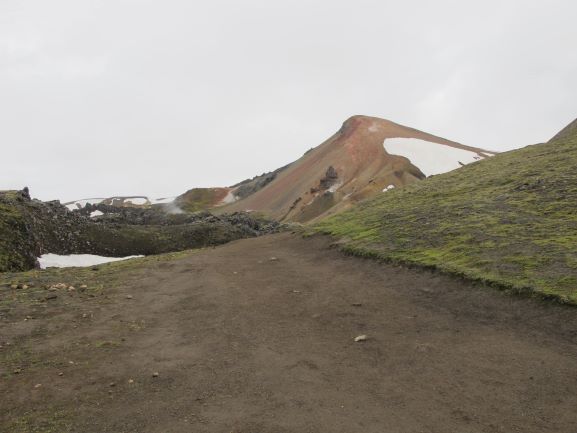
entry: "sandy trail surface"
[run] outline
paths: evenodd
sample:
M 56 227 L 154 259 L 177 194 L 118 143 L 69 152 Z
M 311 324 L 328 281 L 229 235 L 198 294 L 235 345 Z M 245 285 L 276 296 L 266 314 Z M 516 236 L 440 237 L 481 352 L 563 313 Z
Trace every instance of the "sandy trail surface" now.
M 63 306 L 35 321 L 0 322 L 0 340 L 28 339 L 34 357 L 47 361 L 19 374 L 4 374 L 0 380 L 0 431 L 24 431 L 34 417 L 44 416 L 65 432 L 197 432 L 250 433 L 309 432 L 376 433 L 577 432 L 577 310 L 536 300 L 524 299 L 428 272 L 411 270 L 347 256 L 330 247 L 330 238 L 303 239 L 297 235 L 284 233 L 245 240 L 197 252 L 177 260 L 156 263 L 133 274 L 117 287 L 110 287 L 107 302 Z M 59 431 L 57 427 L 39 427 L 36 431 Z M 368 340 L 354 343 L 354 337 L 365 334 Z

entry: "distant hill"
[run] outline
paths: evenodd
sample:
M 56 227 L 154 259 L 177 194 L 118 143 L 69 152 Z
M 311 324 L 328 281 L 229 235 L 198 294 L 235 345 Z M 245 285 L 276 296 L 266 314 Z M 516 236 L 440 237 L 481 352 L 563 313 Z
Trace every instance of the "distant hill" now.
M 378 196 L 359 204 L 351 210 L 319 222 L 314 230 L 340 238 L 342 247 L 352 253 L 429 267 L 519 291 L 554 297 L 566 302 L 577 303 L 577 169 L 577 125 L 575 121 L 548 142 L 501 154 L 487 160 Z
M 164 204 L 173 202 L 175 198 L 173 197 L 153 199 L 147 196 L 113 196 L 115 197 L 101 198 L 91 198 L 72 201 L 63 204 L 70 210 L 82 209 L 88 204 L 94 205 L 95 204 L 102 204 L 120 207 L 149 207 L 156 204 Z

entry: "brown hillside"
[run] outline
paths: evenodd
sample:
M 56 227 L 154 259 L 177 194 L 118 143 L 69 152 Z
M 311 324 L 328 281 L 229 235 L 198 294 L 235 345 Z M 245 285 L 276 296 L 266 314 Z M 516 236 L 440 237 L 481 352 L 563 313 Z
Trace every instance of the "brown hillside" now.
M 383 147 L 384 140 L 388 138 L 413 138 L 478 153 L 480 158 L 487 157 L 485 151 L 467 146 L 385 120 L 366 116 L 353 116 L 344 122 L 340 130 L 326 141 L 306 154 L 284 170 L 269 184 L 249 196 L 234 203 L 218 208 L 224 212 L 247 210 L 260 211 L 276 219 L 304 222 L 342 210 L 357 201 L 381 192 L 390 185 L 397 187 L 405 185 L 425 177 L 423 173 L 406 158 L 388 154 Z

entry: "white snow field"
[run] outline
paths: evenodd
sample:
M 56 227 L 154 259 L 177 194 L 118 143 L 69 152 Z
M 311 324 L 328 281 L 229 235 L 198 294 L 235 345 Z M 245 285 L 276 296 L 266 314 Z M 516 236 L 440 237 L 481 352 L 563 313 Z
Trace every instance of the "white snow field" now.
M 90 212 L 90 217 L 93 218 L 99 216 L 104 215 L 104 213 L 98 210 L 97 210 Z
M 86 254 L 59 255 L 50 253 L 41 255 L 38 259 L 41 269 L 45 269 L 49 267 L 56 267 L 60 268 L 69 267 L 84 267 L 97 265 L 110 262 L 125 260 L 133 258 L 143 257 L 145 256 L 138 255 L 123 257 L 108 257 Z
M 138 205 L 144 205 L 150 202 L 149 201 L 147 198 L 143 197 L 130 197 L 132 198 L 128 198 L 124 199 L 124 202 L 133 203 L 131 204 Z
M 175 199 L 175 197 L 170 197 L 154 199 L 150 198 L 146 196 L 135 196 L 131 197 L 121 197 L 99 198 L 94 198 L 78 200 L 72 202 L 64 203 L 65 206 L 70 210 L 82 209 L 88 204 L 99 204 L 107 200 L 119 200 L 125 203 L 130 204 L 141 206 L 151 204 L 165 204 L 172 203 Z
M 411 163 L 417 167 L 427 176 L 449 172 L 462 166 L 485 158 L 489 153 L 482 154 L 472 151 L 465 150 L 441 144 L 413 138 L 386 138 L 383 144 L 387 153 L 406 157 Z

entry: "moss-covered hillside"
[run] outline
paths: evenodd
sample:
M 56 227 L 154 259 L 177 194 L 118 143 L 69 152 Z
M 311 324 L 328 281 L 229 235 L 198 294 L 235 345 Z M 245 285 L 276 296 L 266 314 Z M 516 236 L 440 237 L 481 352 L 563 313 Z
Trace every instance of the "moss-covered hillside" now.
M 28 269 L 34 266 L 36 260 L 35 249 L 35 243 L 31 235 L 31 231 L 24 214 L 22 210 L 22 204 L 30 198 L 26 195 L 19 191 L 0 191 L 0 272 L 11 269 L 18 270 Z
M 554 297 L 565 302 L 577 303 L 577 129 L 569 128 L 548 143 L 536 145 L 498 155 L 490 159 L 469 165 L 449 173 L 433 177 L 405 188 L 384 193 L 378 197 L 362 203 L 353 209 L 318 223 L 314 230 L 341 238 L 344 250 L 357 254 L 428 267 L 516 290 Z

